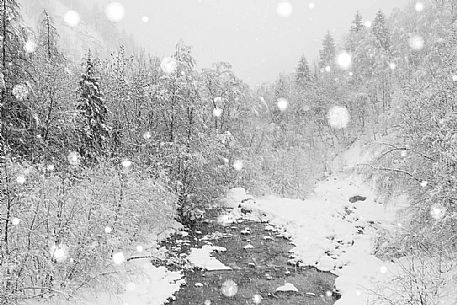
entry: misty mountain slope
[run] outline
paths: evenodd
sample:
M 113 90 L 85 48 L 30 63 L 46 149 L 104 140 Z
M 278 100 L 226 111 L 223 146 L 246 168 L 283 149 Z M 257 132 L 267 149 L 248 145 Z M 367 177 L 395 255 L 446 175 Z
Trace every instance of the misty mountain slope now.
M 106 19 L 104 14 L 103 7 L 100 3 L 95 4 L 91 1 L 79 0 L 36 0 L 32 1 L 26 0 L 20 0 L 21 10 L 24 20 L 31 28 L 35 29 L 40 19 L 41 14 L 45 9 L 53 17 L 60 36 L 60 46 L 69 59 L 78 63 L 89 48 L 98 56 L 102 56 L 109 53 L 109 51 L 117 48 L 121 45 L 125 46 L 129 51 L 135 50 L 135 42 L 126 34 L 122 32 L 111 22 Z M 64 14 L 70 10 L 75 10 L 81 15 L 81 23 L 76 27 L 71 27 L 64 23 Z

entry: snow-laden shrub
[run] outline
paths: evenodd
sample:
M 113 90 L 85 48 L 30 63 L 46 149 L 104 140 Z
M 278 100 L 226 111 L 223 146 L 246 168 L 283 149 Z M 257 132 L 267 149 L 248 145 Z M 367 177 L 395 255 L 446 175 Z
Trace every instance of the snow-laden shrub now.
M 314 184 L 322 173 L 324 165 L 323 161 L 308 149 L 296 147 L 294 148 L 287 148 L 264 152 L 262 155 L 257 155 L 247 156 L 242 170 L 235 181 L 237 186 L 241 186 L 247 189 L 251 194 L 256 195 L 275 194 L 289 198 L 304 198 L 312 189 Z
M 122 166 L 103 163 L 91 169 L 71 169 L 67 172 L 50 171 L 50 167 L 21 165 L 8 162 L 0 171 L 2 180 L 1 193 L 1 201 L 7 203 L 0 206 L 1 224 L 1 248 L 0 257 L 1 263 L 0 276 L 1 280 L 0 299 L 7 303 L 22 298 L 39 296 L 44 297 L 58 293 L 69 293 L 82 287 L 99 283 L 113 283 L 108 274 L 115 272 L 111 267 L 116 262 L 113 258 L 113 253 L 123 252 L 128 259 L 128 253 L 133 251 L 139 243 L 149 241 L 174 223 L 176 198 L 161 181 L 150 178 L 134 166 L 123 168 Z
M 455 260 L 449 260 L 448 254 L 440 253 L 430 253 L 426 256 L 422 253 L 416 253 L 416 255 L 401 258 L 396 262 L 397 268 L 389 281 L 379 283 L 376 288 L 372 293 L 375 297 L 372 303 L 375 305 L 387 305 L 391 304 L 402 305 L 425 305 L 454 304 L 457 300 L 455 293 L 455 286 L 457 283 L 457 266 Z

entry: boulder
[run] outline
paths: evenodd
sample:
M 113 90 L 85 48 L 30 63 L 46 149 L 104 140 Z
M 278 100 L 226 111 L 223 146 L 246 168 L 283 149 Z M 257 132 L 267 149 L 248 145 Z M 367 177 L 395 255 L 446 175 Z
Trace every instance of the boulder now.
M 353 196 L 349 198 L 349 202 L 354 203 L 358 201 L 364 201 L 368 198 L 363 196 L 357 195 L 355 196 Z

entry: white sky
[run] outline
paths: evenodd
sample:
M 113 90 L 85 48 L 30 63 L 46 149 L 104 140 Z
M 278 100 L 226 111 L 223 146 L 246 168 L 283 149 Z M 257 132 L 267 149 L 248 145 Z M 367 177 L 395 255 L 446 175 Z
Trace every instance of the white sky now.
M 137 41 L 151 53 L 160 56 L 167 56 L 172 54 L 176 42 L 180 39 L 191 46 L 199 67 L 207 67 L 218 61 L 226 61 L 232 64 L 237 75 L 251 85 L 257 85 L 265 81 L 272 81 L 281 73 L 293 72 L 301 54 L 305 54 L 310 62 L 316 60 L 323 36 L 329 29 L 339 42 L 348 29 L 357 9 L 365 19 L 373 20 L 377 10 L 382 9 L 388 16 L 394 7 L 404 7 L 410 0 L 117 0 L 124 5 L 126 14 L 120 26 L 125 28 L 127 32 L 133 33 Z M 279 17 L 277 13 L 277 4 L 282 1 L 289 1 L 293 7 L 293 13 L 287 18 Z M 149 17 L 149 23 L 142 22 L 143 15 Z M 314 10 L 308 7 L 312 1 L 315 5 Z

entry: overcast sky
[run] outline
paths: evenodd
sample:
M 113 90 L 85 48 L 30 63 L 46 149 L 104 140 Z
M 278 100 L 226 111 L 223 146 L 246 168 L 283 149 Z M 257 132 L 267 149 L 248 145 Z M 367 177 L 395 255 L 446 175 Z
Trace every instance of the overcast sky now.
M 339 42 L 349 28 L 355 12 L 359 11 L 366 20 L 372 20 L 377 10 L 382 9 L 388 16 L 394 7 L 404 7 L 410 0 L 289 0 L 292 7 L 292 12 L 289 17 L 282 17 L 277 14 L 278 3 L 288 0 L 124 0 L 120 1 L 125 7 L 125 18 L 119 25 L 133 34 L 140 44 L 153 54 L 160 56 L 172 55 L 175 43 L 180 39 L 192 46 L 194 55 L 200 68 L 209 66 L 216 61 L 226 61 L 232 64 L 237 75 L 251 85 L 257 85 L 265 81 L 272 81 L 281 73 L 288 73 L 293 71 L 301 54 L 305 54 L 311 62 L 317 59 L 322 39 L 327 30 L 331 31 Z M 149 22 L 142 21 L 143 16 L 149 17 Z M 310 3 L 314 3 L 314 8 L 310 9 Z

